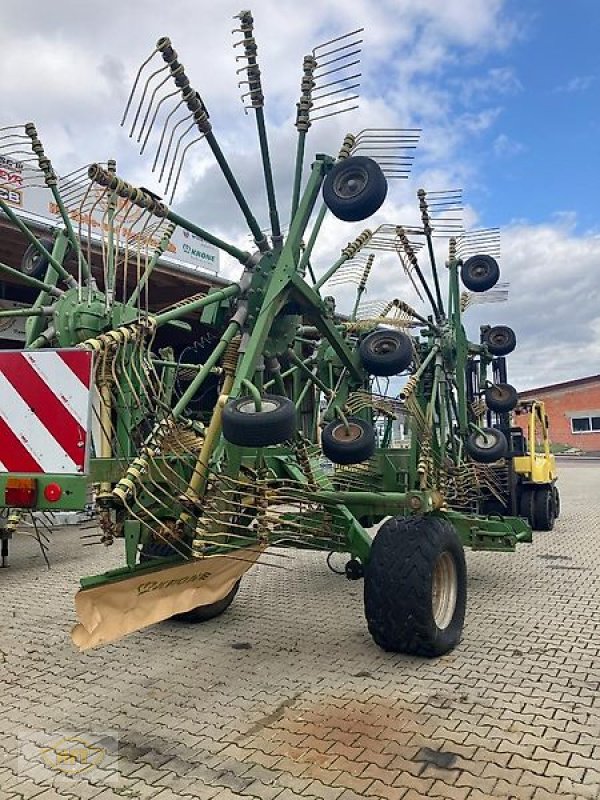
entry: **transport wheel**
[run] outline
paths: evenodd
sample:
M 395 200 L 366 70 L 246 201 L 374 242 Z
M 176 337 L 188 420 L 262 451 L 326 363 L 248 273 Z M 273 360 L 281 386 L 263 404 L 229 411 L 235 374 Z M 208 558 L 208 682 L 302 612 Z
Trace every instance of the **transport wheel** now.
M 500 430 L 493 428 L 481 428 L 482 433 L 477 431 L 470 434 L 465 443 L 465 448 L 474 461 L 481 463 L 492 463 L 507 456 L 508 450 L 508 444 L 505 436 Z
M 499 267 L 497 261 L 491 256 L 482 254 L 473 256 L 467 259 L 461 266 L 461 279 L 465 287 L 469 290 L 475 292 L 483 292 L 492 288 L 498 281 L 500 274 Z
M 526 486 L 521 488 L 518 500 L 518 510 L 519 516 L 527 520 L 532 528 L 534 528 L 534 507 L 533 503 L 534 499 L 534 488 Z
M 555 520 L 555 499 L 552 485 L 535 488 L 533 500 L 533 509 L 534 529 L 541 531 L 550 531 L 553 529 Z
M 214 618 L 221 615 L 232 603 L 239 589 L 240 581 L 238 580 L 228 594 L 220 600 L 214 603 L 196 607 L 186 612 L 174 615 L 172 619 L 190 624 L 200 623 Z
M 238 580 L 228 594 L 220 600 L 210 604 L 195 607 L 188 611 L 173 615 L 170 619 L 192 624 L 203 622 L 214 618 L 220 615 L 230 606 L 238 591 L 241 582 Z M 166 542 L 150 540 L 144 544 L 140 553 L 140 563 L 146 563 L 154 559 L 167 557 L 176 555 L 176 551 Z
M 222 421 L 222 428 L 225 439 L 235 445 L 251 447 L 260 447 L 278 444 L 293 438 L 296 431 L 296 409 L 294 403 L 286 397 L 275 395 L 266 394 L 261 397 L 262 407 L 260 411 L 256 410 L 254 399 L 248 395 L 228 401 L 223 410 Z
M 553 488 L 554 502 L 554 513 L 555 519 L 559 519 L 561 508 L 561 503 L 559 490 L 557 486 L 553 484 L 552 490 Z
M 40 278 L 45 275 L 48 265 L 48 259 L 39 252 L 32 243 L 25 251 L 21 261 L 20 271 L 26 275 L 31 277 Z M 40 238 L 39 241 L 50 253 L 52 251 L 54 244 L 53 240 L 48 238 Z
M 328 173 L 323 183 L 323 199 L 328 208 L 337 218 L 347 221 L 357 221 L 365 219 L 377 211 L 384 202 L 387 192 L 387 181 L 379 165 L 372 159 L 365 156 L 352 156 L 338 162 Z
M 493 411 L 501 413 L 505 413 L 514 409 L 518 402 L 518 394 L 516 389 L 511 385 L 507 383 L 498 383 L 487 387 L 485 391 L 485 401 L 488 408 Z
M 390 376 L 395 375 L 407 369 L 413 359 L 413 347 L 411 338 L 402 331 L 388 330 L 379 330 L 371 333 L 362 340 L 359 347 L 359 352 L 362 364 L 365 369 L 369 374 L 377 376 Z
M 504 356 L 513 352 L 516 347 L 516 335 L 513 329 L 507 326 L 500 325 L 489 328 L 484 334 L 482 343 L 486 345 L 491 355 L 496 356 Z
M 508 512 L 506 505 L 494 496 L 486 496 L 480 502 L 480 514 L 485 515 L 502 516 L 506 516 Z
M 365 569 L 364 596 L 365 615 L 370 633 L 376 643 L 385 650 L 432 658 L 442 655 L 453 649 L 460 642 L 464 621 L 467 592 L 467 573 L 463 547 L 455 528 L 446 520 L 437 517 L 420 516 L 407 518 L 397 517 L 386 521 L 376 534 Z
M 321 442 L 323 453 L 330 461 L 339 464 L 355 464 L 365 461 L 373 455 L 375 448 L 375 433 L 372 425 L 368 422 L 357 417 L 347 417 L 348 427 L 340 420 L 334 420 L 325 427 L 322 432 Z

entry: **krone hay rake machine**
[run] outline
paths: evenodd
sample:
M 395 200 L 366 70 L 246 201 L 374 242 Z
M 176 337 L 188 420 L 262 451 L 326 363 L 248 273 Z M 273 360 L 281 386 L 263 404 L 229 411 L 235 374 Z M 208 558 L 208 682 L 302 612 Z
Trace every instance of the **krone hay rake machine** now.
M 268 235 L 261 229 L 216 138 L 205 102 L 193 86 L 169 39 L 162 37 L 138 73 L 123 119 L 143 149 L 155 147 L 154 168 L 171 203 L 190 148 L 202 141 L 212 152 L 255 241 L 251 252 L 243 251 L 176 213 L 158 195 L 122 180 L 111 160 L 58 178 L 33 125 L 4 129 L 0 143 L 4 156 L 21 159 L 27 180 L 48 187 L 61 222 L 52 241 L 36 238 L 3 198 L 0 207 L 31 242 L 19 277 L 40 294 L 31 308 L 0 313 L 27 316 L 27 349 L 0 356 L 0 400 L 16 417 L 2 422 L 0 496 L 9 512 L 4 538 L 28 512 L 82 509 L 91 486 L 103 544 L 124 539 L 125 566 L 82 580 L 76 603 L 80 621 L 72 636 L 81 648 L 91 647 L 171 616 L 196 623 L 219 615 L 232 603 L 244 572 L 262 555 L 263 563 L 285 568 L 294 547 L 348 554 L 346 577 L 364 580 L 365 615 L 374 641 L 387 650 L 430 656 L 444 654 L 460 641 L 466 605 L 465 547 L 506 552 L 531 539 L 530 527 L 518 517 L 485 516 L 486 504 L 505 495 L 506 424 L 517 395 L 504 379 L 504 356 L 515 346 L 510 328 L 486 329 L 482 342 L 468 341 L 461 319 L 465 308 L 479 299 L 500 299 L 498 260 L 481 250 L 497 246 L 495 231 L 464 234 L 456 222 L 460 193 L 418 191 L 418 225 L 385 224 L 356 234 L 321 277 L 314 276 L 313 250 L 326 213 L 353 224 L 382 208 L 390 179 L 407 177 L 419 131 L 370 129 L 346 137 L 337 156 L 317 154 L 305 174 L 305 140 L 314 121 L 355 108 L 362 32 L 354 31 L 317 47 L 305 58 L 296 118 L 297 145 L 289 224 L 285 234 L 280 222 L 264 117 L 264 99 L 251 13 L 239 15 L 239 59 L 246 106 L 255 115 L 270 222 Z M 232 284 L 151 313 L 148 299 L 149 279 L 177 226 L 205 240 L 241 263 L 241 278 Z M 364 305 L 363 296 L 376 257 L 394 256 L 429 309 L 422 314 L 401 300 Z M 325 287 L 357 283 L 353 314 L 341 317 Z M 433 238 L 448 239 L 447 292 L 443 292 Z M 93 241 L 101 244 L 103 273 L 100 287 L 92 275 Z M 198 358 L 185 359 L 200 323 L 205 333 Z M 428 256 L 429 279 L 420 265 L 420 250 Z M 366 529 L 388 517 L 373 539 Z M 410 436 L 397 445 L 399 422 Z

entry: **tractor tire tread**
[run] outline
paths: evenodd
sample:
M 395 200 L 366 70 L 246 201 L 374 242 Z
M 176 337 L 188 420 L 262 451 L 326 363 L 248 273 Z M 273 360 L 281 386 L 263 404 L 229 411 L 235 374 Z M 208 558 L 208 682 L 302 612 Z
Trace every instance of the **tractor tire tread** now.
M 370 559 L 365 568 L 365 613 L 369 630 L 375 642 L 384 650 L 432 658 L 441 655 L 454 647 L 460 639 L 464 619 L 466 596 L 466 568 L 462 546 L 453 527 L 445 520 L 435 517 L 423 517 L 397 518 L 389 520 L 381 527 L 374 540 Z M 457 541 L 459 593 L 454 619 L 440 637 L 432 636 L 431 597 L 431 582 L 432 568 L 440 551 L 440 544 L 453 538 Z

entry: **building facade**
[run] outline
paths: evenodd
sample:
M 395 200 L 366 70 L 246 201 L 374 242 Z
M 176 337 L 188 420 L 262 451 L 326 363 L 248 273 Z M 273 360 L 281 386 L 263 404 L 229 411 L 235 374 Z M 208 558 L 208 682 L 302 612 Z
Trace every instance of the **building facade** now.
M 600 452 L 600 375 L 593 375 L 588 377 L 535 388 L 519 393 L 519 400 L 524 401 L 536 399 L 544 401 L 549 421 L 550 438 L 553 444 L 576 448 L 588 452 Z M 523 417 L 516 416 L 516 424 L 523 425 Z

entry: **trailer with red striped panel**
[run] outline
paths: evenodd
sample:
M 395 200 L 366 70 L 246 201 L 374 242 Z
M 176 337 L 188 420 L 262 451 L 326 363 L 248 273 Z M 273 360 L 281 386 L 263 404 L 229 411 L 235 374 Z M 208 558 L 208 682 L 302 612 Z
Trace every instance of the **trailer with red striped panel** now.
M 0 351 L 0 505 L 9 508 L 27 508 L 39 510 L 81 510 L 85 505 L 90 459 L 93 352 L 84 349 L 70 348 L 57 350 L 46 349 L 37 351 Z

